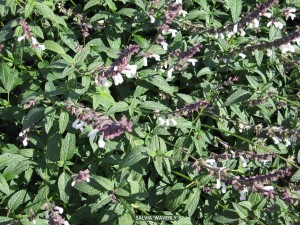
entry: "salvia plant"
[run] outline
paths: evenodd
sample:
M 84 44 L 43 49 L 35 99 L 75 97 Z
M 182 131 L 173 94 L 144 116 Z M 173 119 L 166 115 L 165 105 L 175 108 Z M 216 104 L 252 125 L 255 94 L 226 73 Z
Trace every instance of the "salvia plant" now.
M 44 225 L 143 224 L 300 224 L 300 153 L 299 149 L 300 129 L 299 113 L 300 105 L 300 55 L 299 0 L 278 1 L 214 0 L 124 0 L 48 1 L 26 0 L 2 0 L 0 4 L 0 125 L 2 131 L 0 137 L 0 224 L 23 225 L 36 224 Z

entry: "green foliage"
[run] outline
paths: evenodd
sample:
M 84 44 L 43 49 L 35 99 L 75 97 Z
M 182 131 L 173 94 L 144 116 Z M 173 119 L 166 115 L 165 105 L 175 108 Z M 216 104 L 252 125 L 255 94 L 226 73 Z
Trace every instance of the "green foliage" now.
M 300 105 L 299 50 L 300 37 L 298 12 L 300 5 L 298 1 L 287 1 L 276 4 L 271 0 L 262 5 L 262 1 L 231 0 L 221 1 L 212 0 L 176 1 L 109 0 L 61 1 L 22 1 L 2 0 L 0 4 L 0 140 L 0 224 L 52 224 L 46 215 L 55 216 L 72 224 L 178 224 L 299 224 L 300 136 L 299 109 Z M 144 216 L 152 221 L 136 221 L 137 216 Z M 132 45 L 139 48 L 136 52 L 127 52 Z M 64 212 L 59 216 L 57 207 L 63 208 Z M 259 19 L 259 26 L 255 24 L 253 19 Z M 118 74 L 123 80 L 116 83 Z M 272 13 L 271 19 L 264 13 Z

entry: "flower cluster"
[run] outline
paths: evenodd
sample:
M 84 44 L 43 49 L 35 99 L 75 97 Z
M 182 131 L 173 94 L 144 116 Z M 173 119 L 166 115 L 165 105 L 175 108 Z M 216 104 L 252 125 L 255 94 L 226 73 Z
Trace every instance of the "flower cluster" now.
M 34 38 L 32 31 L 31 33 L 31 29 L 28 25 L 25 19 L 21 19 L 19 23 L 23 31 L 23 35 L 19 37 L 18 37 L 17 41 L 20 42 L 24 39 L 28 39 L 32 41 L 31 42 L 33 47 L 41 49 L 42 51 L 45 50 L 45 45 L 39 43 L 35 37 Z
M 19 135 L 18 139 L 21 139 L 22 141 L 24 147 L 25 145 L 25 148 L 28 144 L 29 137 L 28 136 L 30 129 L 31 128 L 26 128 L 28 129 L 25 129 L 19 133 Z
M 63 208 L 56 206 L 52 207 L 54 206 L 52 204 L 48 204 L 46 207 L 46 219 L 48 219 L 48 224 L 51 225 L 69 225 L 69 222 L 63 219 L 61 215 L 63 214 Z M 49 214 L 49 209 L 51 212 L 50 216 Z
M 73 176 L 73 180 L 71 185 L 74 186 L 75 186 L 76 183 L 85 182 L 83 181 L 90 182 L 90 171 L 87 169 L 83 171 L 78 172 L 80 173 L 78 174 Z
M 98 141 L 98 146 L 103 149 L 105 145 L 104 138 L 113 139 L 127 131 L 130 132 L 132 131 L 132 122 L 123 117 L 119 121 L 115 121 L 101 113 L 95 111 L 82 105 L 76 105 L 70 101 L 66 101 L 66 108 L 71 114 L 76 116 L 77 119 L 72 123 L 73 128 L 83 130 L 84 126 L 88 125 L 92 125 L 93 129 L 88 135 L 91 142 L 95 139 L 96 134 L 100 134 L 100 137 Z
M 100 68 L 100 70 L 96 73 L 99 73 L 95 76 L 95 80 L 96 84 L 100 81 L 101 82 L 103 86 L 109 86 L 108 79 L 111 78 L 114 80 L 115 85 L 119 85 L 119 84 L 123 83 L 123 78 L 121 74 L 123 74 L 130 78 L 134 75 L 135 75 L 137 70 L 137 66 L 135 65 L 130 65 L 128 64 L 132 56 L 138 52 L 140 48 L 136 45 L 129 45 L 124 51 L 112 64 L 109 68 Z
M 233 83 L 239 80 L 239 77 L 235 76 L 233 77 L 229 77 L 228 80 L 224 81 L 225 82 L 220 83 L 217 85 L 218 89 L 224 89 L 225 86 L 229 86 L 233 84 L 235 84 Z

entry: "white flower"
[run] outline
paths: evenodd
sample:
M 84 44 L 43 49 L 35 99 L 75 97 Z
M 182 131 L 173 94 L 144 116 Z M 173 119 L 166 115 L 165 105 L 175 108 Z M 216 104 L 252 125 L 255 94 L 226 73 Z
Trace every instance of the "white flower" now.
M 23 146 L 27 146 L 28 144 L 28 137 L 26 136 L 23 140 L 22 144 L 23 142 Z
M 290 8 L 292 9 L 288 9 L 286 12 L 286 20 L 288 20 L 288 18 L 291 18 L 291 20 L 294 20 L 296 16 L 295 11 L 296 13 L 296 9 L 294 8 Z
M 175 37 L 177 32 L 179 32 L 175 29 L 169 29 L 168 32 L 170 32 L 172 35 L 172 37 Z
M 116 73 L 118 74 L 112 77 L 114 81 L 115 85 L 119 85 L 119 84 L 123 83 L 123 78 L 121 74 L 120 73 Z
M 107 87 L 111 84 L 109 83 L 107 78 L 105 77 L 101 79 L 103 80 L 101 81 L 102 85 L 102 86 Z
M 249 161 L 242 156 L 239 156 L 242 161 L 242 167 L 247 167 L 247 161 Z
M 249 23 L 249 27 L 252 28 L 258 28 L 259 26 L 259 20 L 255 18 L 254 20 L 253 18 L 253 21 Z
M 164 125 L 166 121 L 160 117 L 157 119 L 157 123 L 160 125 Z
M 76 182 L 76 180 L 73 180 L 72 184 L 71 182 L 71 186 L 75 186 Z
M 149 54 L 149 58 L 153 58 L 157 61 L 160 61 L 160 55 L 155 54 L 151 54 L 150 56 Z
M 21 36 L 16 40 L 19 42 L 21 42 L 24 38 L 25 40 L 25 35 Z
M 238 31 L 238 24 L 235 24 L 233 28 L 233 33 L 237 33 Z
M 222 183 L 222 187 L 221 191 L 223 194 L 226 193 L 226 185 L 223 181 Z
M 77 119 L 72 123 L 72 127 L 76 129 L 76 127 L 79 123 L 80 121 L 81 120 Z
M 143 65 L 146 66 L 148 65 L 147 57 L 143 57 Z
M 217 32 L 215 35 L 215 39 L 218 39 L 219 35 Z
M 40 44 L 39 43 L 38 48 L 39 48 L 43 51 L 46 49 L 45 46 L 46 45 Z
M 165 42 L 163 41 L 160 43 L 165 51 L 166 50 L 168 49 L 168 44 Z
M 289 43 L 282 45 L 280 45 L 279 49 L 280 49 L 282 54 L 284 54 L 288 52 L 295 52 L 295 48 Z
M 239 132 L 241 133 L 245 130 L 247 130 L 251 127 L 248 125 L 246 125 L 242 123 L 239 123 Z
M 98 141 L 98 144 L 99 148 L 104 148 L 105 147 L 104 134 L 103 134 L 101 135 L 100 136 L 100 137 Z M 89 182 L 88 180 L 87 182 Z
M 175 3 L 176 4 L 182 4 L 182 0 L 176 0 Z
M 66 225 L 70 225 L 68 221 L 64 221 L 64 223 L 62 224 Z
M 37 45 L 38 43 L 36 38 L 35 37 L 31 37 L 32 43 L 33 45 Z
M 56 206 L 53 208 L 58 211 L 59 211 L 59 214 L 63 214 L 64 210 L 63 208 Z
M 274 190 L 274 187 L 272 186 L 267 186 L 263 187 L 263 190 L 270 191 L 270 190 Z
M 78 124 L 75 128 L 76 129 L 80 129 L 82 131 L 84 129 L 84 125 L 85 127 L 87 123 L 83 121 L 82 122 Z
M 92 130 L 91 132 L 89 132 L 88 136 L 90 141 L 93 141 L 94 140 L 96 135 L 99 131 L 98 129 L 96 129 Z
M 136 74 L 137 70 L 137 65 L 128 65 L 127 64 L 126 69 L 130 70 L 130 71 L 134 76 Z
M 211 165 L 212 166 L 217 167 L 217 163 L 216 163 L 215 159 L 209 159 L 205 161 L 207 163 Z
M 220 39 L 224 39 L 225 38 L 223 33 L 220 33 L 222 34 L 218 34 L 220 35 Z
M 197 61 L 198 63 L 198 60 L 196 59 L 188 59 L 187 61 L 192 63 L 192 64 L 194 67 Z
M 279 21 L 275 21 L 274 23 L 275 27 L 279 28 L 277 29 L 282 29 L 283 28 L 283 24 Z
M 171 120 L 167 119 L 166 119 L 165 123 L 166 121 L 166 126 L 170 126 L 170 121 Z
M 231 150 L 230 150 L 232 158 L 235 158 L 236 156 L 235 152 Z
M 282 141 L 279 137 L 276 136 L 272 137 L 272 138 L 275 144 L 278 144 Z
M 114 71 L 118 71 L 118 66 L 114 66 Z
M 287 138 L 284 138 L 286 148 L 287 147 L 291 145 L 291 141 Z
M 273 51 L 270 49 L 265 50 L 267 51 L 267 54 L 265 54 L 269 57 L 271 57 L 273 55 Z
M 172 77 L 172 74 L 174 70 L 174 68 L 170 68 L 172 69 L 168 70 L 167 74 L 168 78 Z
M 245 36 L 246 33 L 245 33 L 244 29 L 240 29 L 239 32 L 240 30 L 240 36 Z
M 242 201 L 246 200 L 246 195 L 244 194 L 248 193 L 248 189 L 247 188 L 243 188 L 245 189 L 239 191 L 240 195 L 240 201 Z
M 270 13 L 265 13 L 262 15 L 268 18 L 271 18 L 272 16 L 272 14 Z
M 269 160 L 261 160 L 261 161 L 265 166 L 266 164 Z
M 270 21 L 267 23 L 267 27 L 270 27 L 273 23 L 272 19 L 271 21 Z
M 172 122 L 175 127 L 177 124 L 176 120 L 173 118 L 171 118 L 171 122 Z
M 232 32 L 226 32 L 226 36 L 229 38 L 230 38 L 235 34 Z
M 242 53 L 237 54 L 242 58 L 245 59 L 246 57 L 246 55 Z
M 182 10 L 179 12 L 180 15 L 181 13 L 184 18 L 187 14 L 187 11 Z
M 150 15 L 150 23 L 154 23 L 155 21 L 155 17 L 154 19 L 153 15 Z
M 215 187 L 216 189 L 220 189 L 221 185 L 221 180 L 218 178 L 217 178 Z
M 299 45 L 300 47 L 300 38 L 299 37 L 294 39 L 293 38 L 293 42 L 296 42 L 298 46 Z

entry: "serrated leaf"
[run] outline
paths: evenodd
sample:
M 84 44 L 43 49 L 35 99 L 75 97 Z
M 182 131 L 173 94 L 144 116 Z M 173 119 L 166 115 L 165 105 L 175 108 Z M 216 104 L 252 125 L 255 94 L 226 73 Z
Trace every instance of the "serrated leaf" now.
M 65 131 L 69 121 L 69 115 L 66 111 L 62 111 L 59 118 L 59 131 L 61 134 L 65 132 L 63 131 Z
M 64 172 L 59 176 L 58 182 L 58 186 L 60 198 L 64 203 L 68 203 L 70 197 L 71 191 L 71 186 L 69 181 L 71 180 L 71 176 Z
M 24 14 L 26 19 L 27 18 L 31 15 L 31 14 L 34 7 L 33 1 L 28 1 L 25 5 Z
M 242 219 L 246 219 L 248 217 L 248 213 L 246 209 L 245 209 L 241 206 L 233 202 L 232 202 L 234 209 L 235 207 L 236 212 L 240 217 Z
M 14 211 L 22 204 L 28 201 L 31 198 L 28 195 L 26 190 L 21 190 L 17 192 L 9 199 L 9 200 L 7 204 L 8 208 L 12 211 Z
M 114 190 L 114 183 L 108 179 L 104 177 L 98 176 L 93 176 L 93 179 L 96 181 L 107 190 L 111 191 Z
M 83 62 L 88 55 L 89 53 L 90 55 L 90 49 L 89 47 L 85 47 L 85 48 L 76 54 L 74 58 L 76 64 L 77 63 Z
M 14 219 L 2 216 L 0 216 L 0 225 L 5 225 L 9 224 L 14 221 Z
M 264 53 L 262 50 L 255 50 L 254 53 L 256 61 L 259 67 L 261 64 L 263 59 Z
M 117 112 L 121 112 L 128 111 L 129 107 L 127 103 L 122 101 L 123 102 L 118 102 L 111 107 L 107 112 L 107 115 L 109 115 L 113 114 Z
M 105 1 L 109 8 L 114 12 L 118 9 L 117 8 L 115 4 L 112 0 L 107 0 Z
M 134 15 L 137 10 L 132 8 L 123 8 L 117 12 L 118 14 L 126 16 L 131 17 Z
M 62 55 L 66 54 L 63 48 L 57 43 L 51 40 L 48 40 L 44 42 L 46 49 L 57 53 Z
M 67 133 L 66 137 L 63 139 L 62 144 L 60 155 L 60 160 L 64 161 L 69 160 L 72 158 L 75 152 L 76 148 L 76 139 L 75 134 Z
M 49 8 L 46 4 L 42 3 L 35 2 L 35 7 L 40 15 L 51 20 L 52 20 L 53 23 L 60 24 L 64 26 L 65 27 L 67 27 L 67 25 L 64 20 L 60 17 L 55 15 L 52 9 Z
M 229 96 L 224 104 L 226 106 L 232 105 L 237 103 L 240 102 L 244 102 L 249 99 L 251 95 L 250 94 L 249 92 L 242 89 L 238 89 L 238 90 L 234 92 L 234 93 Z
M 143 49 L 145 49 L 149 47 L 149 43 L 148 40 L 147 40 L 141 36 L 139 35 L 134 35 L 134 39 L 137 44 Z
M 18 75 L 16 71 L 12 68 L 11 68 L 4 62 L 0 64 L 0 78 L 6 92 L 10 92 L 16 85 Z
M 23 123 L 23 130 L 33 126 L 34 125 L 38 122 L 44 119 L 44 108 L 42 107 L 36 107 L 38 108 L 33 108 L 25 117 Z
M 189 217 L 191 217 L 195 211 L 198 205 L 200 197 L 200 188 L 194 188 L 193 191 L 193 193 L 191 193 L 188 199 L 186 204 L 185 211 L 189 211 L 188 212 Z
M 232 17 L 234 23 L 238 22 L 239 16 L 241 14 L 242 6 L 242 1 L 240 0 L 230 0 L 228 1 L 229 3 L 230 9 Z
M 101 4 L 101 1 L 97 0 L 91 0 L 87 2 L 84 7 L 84 11 L 85 11 L 91 7 L 95 5 Z
M 299 181 L 300 179 L 300 170 L 299 170 L 291 177 L 291 181 L 294 182 Z
M 45 155 L 47 160 L 54 162 L 55 162 L 59 161 L 61 145 L 62 136 L 60 134 L 56 133 L 55 134 L 49 137 L 47 143 L 46 151 Z
M 140 106 L 140 108 L 151 110 L 155 111 L 153 110 L 165 111 L 169 110 L 169 108 L 162 104 L 158 102 L 150 101 L 145 101 L 147 102 L 143 102 Z
M 185 199 L 185 197 L 188 192 L 188 190 L 184 188 L 182 183 L 176 183 L 172 188 L 170 192 L 167 196 L 166 201 L 166 207 L 171 211 L 173 211 L 181 205 Z
M 159 89 L 171 95 L 173 95 L 173 87 L 170 86 L 164 78 L 159 75 L 152 75 L 144 77 L 144 81 L 145 80 L 152 84 L 153 85 L 157 86 Z
M 45 122 L 45 129 L 46 133 L 50 133 L 49 132 L 52 126 L 55 119 L 54 116 L 55 118 L 55 109 L 52 107 L 47 107 L 45 110 L 44 114 L 45 114 L 46 121 Z
M 127 154 L 126 155 L 124 159 L 122 160 L 121 167 L 122 168 L 128 167 L 133 165 L 143 159 L 147 157 L 147 155 L 145 153 L 145 149 L 143 147 L 139 146 L 137 146 L 137 147 Z
M 0 191 L 1 191 L 7 195 L 10 194 L 11 191 L 10 190 L 9 186 L 7 182 L 3 176 L 4 175 L 0 174 Z

